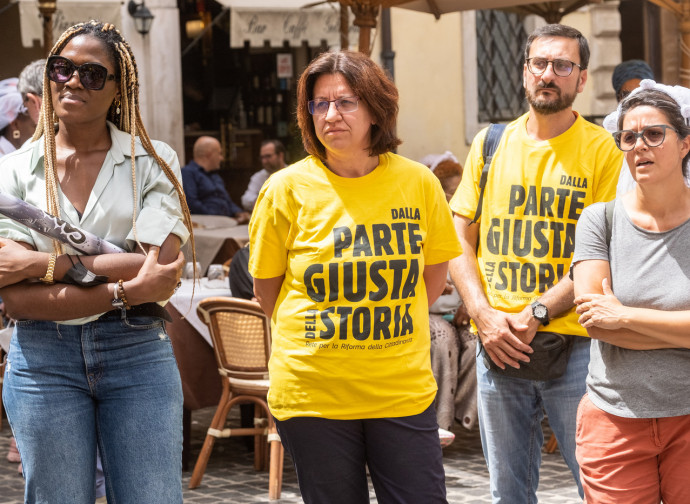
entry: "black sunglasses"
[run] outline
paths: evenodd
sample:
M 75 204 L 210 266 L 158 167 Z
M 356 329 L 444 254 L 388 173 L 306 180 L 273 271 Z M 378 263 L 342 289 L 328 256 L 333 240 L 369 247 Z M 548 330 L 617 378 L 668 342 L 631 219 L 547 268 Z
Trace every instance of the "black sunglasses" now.
M 81 65 L 75 65 L 70 59 L 60 56 L 50 56 L 47 62 L 47 70 L 48 78 L 54 82 L 63 84 L 70 80 L 76 70 L 78 73 L 80 82 L 85 89 L 92 90 L 102 90 L 108 81 L 117 79 L 114 74 L 109 74 L 106 67 L 98 63 L 85 63 Z

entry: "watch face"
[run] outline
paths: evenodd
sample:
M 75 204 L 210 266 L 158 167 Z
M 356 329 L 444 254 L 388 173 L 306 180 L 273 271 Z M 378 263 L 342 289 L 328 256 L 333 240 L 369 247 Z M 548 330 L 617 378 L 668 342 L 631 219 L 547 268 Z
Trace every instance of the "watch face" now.
M 541 319 L 546 318 L 547 316 L 547 310 L 545 306 L 541 305 L 538 305 L 534 307 L 533 313 L 536 318 Z

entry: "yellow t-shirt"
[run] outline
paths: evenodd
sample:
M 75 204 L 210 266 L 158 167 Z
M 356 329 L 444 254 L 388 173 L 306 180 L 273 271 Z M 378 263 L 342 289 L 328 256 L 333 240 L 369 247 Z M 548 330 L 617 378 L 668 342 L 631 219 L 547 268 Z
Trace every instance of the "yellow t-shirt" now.
M 588 122 L 578 115 L 574 124 L 563 134 L 546 141 L 535 141 L 526 134 L 527 113 L 507 126 L 495 153 L 486 184 L 479 223 L 479 243 L 477 255 L 481 280 L 491 307 L 510 313 L 519 312 L 568 273 L 574 249 L 575 227 L 583 208 L 593 203 L 613 200 L 623 155 L 615 145 L 612 136 L 600 127 Z M 460 216 L 474 218 L 479 196 L 479 183 L 483 166 L 482 150 L 485 130 L 476 135 L 466 162 L 462 181 L 450 203 L 452 210 Z M 546 330 L 567 334 L 586 336 L 586 331 L 579 325 L 574 308 L 552 319 Z
M 418 414 L 432 404 L 436 388 L 430 365 L 428 305 L 423 275 L 424 266 L 445 262 L 462 252 L 452 224 L 452 216 L 441 186 L 427 167 L 391 153 L 379 156 L 379 166 L 370 174 L 357 178 L 343 178 L 332 173 L 317 159 L 311 156 L 273 175 L 261 190 L 250 224 L 250 273 L 257 278 L 270 278 L 285 275 L 273 315 L 272 326 L 273 345 L 269 366 L 271 385 L 268 397 L 272 414 L 281 421 L 298 415 L 342 419 L 397 417 Z

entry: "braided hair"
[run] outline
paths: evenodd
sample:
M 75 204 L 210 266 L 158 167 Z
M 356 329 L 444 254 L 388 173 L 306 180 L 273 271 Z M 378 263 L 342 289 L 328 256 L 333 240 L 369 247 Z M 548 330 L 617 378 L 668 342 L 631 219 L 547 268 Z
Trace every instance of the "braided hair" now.
M 132 224 L 135 240 L 143 250 L 136 233 L 137 200 L 136 193 L 135 144 L 137 135 L 147 153 L 152 156 L 172 183 L 178 195 L 183 214 L 185 227 L 189 230 L 194 265 L 196 261 L 191 216 L 181 184 L 168 164 L 156 152 L 141 119 L 139 100 L 139 87 L 137 66 L 131 48 L 114 25 L 92 20 L 87 22 L 77 24 L 67 29 L 51 49 L 49 56 L 59 54 L 70 40 L 77 36 L 88 35 L 101 41 L 111 59 L 115 64 L 115 78 L 119 84 L 120 98 L 113 101 L 107 114 L 107 119 L 112 122 L 122 131 L 130 133 L 133 206 Z M 53 108 L 51 87 L 46 69 L 43 78 L 44 97 L 39 121 L 32 140 L 36 140 L 44 135 L 44 158 L 46 189 L 46 198 L 48 213 L 60 218 L 55 135 L 57 118 Z M 62 244 L 54 239 L 53 244 L 56 253 L 62 253 Z

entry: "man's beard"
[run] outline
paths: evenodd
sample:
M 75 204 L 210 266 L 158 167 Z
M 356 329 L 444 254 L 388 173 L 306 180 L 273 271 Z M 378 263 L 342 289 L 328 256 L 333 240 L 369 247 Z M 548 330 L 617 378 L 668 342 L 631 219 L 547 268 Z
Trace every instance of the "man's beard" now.
M 558 113 L 571 107 L 578 93 L 568 94 L 563 94 L 561 89 L 551 83 L 544 85 L 539 85 L 534 94 L 529 88 L 525 87 L 526 98 L 529 104 L 535 112 L 545 115 Z M 557 91 L 558 95 L 554 97 L 547 96 L 537 97 L 536 92 L 543 89 L 551 89 Z
M 283 167 L 282 166 L 280 162 L 277 158 L 275 162 L 268 162 L 262 167 L 265 169 L 270 173 L 274 173 Z

